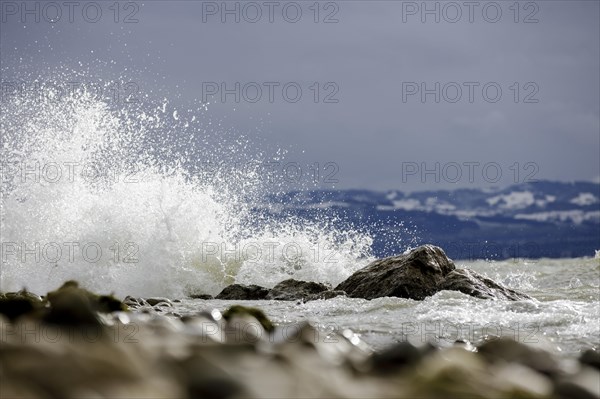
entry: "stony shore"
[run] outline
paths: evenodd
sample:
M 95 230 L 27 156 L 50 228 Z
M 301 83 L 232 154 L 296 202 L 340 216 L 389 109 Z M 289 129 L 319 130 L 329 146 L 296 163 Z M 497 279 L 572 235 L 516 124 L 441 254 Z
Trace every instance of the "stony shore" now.
M 236 305 L 221 309 L 201 308 L 193 316 L 177 317 L 164 311 L 172 301 L 167 298 L 127 298 L 122 301 L 110 295 L 96 295 L 71 281 L 42 297 L 26 291 L 0 294 L 0 398 L 134 398 L 505 398 L 600 398 L 600 354 L 593 349 L 585 350 L 576 358 L 557 357 L 545 350 L 504 338 L 489 336 L 478 342 L 457 341 L 451 348 L 438 348 L 430 344 L 419 347 L 402 341 L 376 353 L 353 332 L 347 329 L 325 333 L 309 323 L 275 325 L 258 309 Z M 401 294 L 423 286 L 409 284 L 412 276 L 428 276 L 436 282 L 431 287 L 448 287 L 456 270 L 435 247 L 428 246 L 393 259 L 382 260 L 383 266 L 369 266 L 348 279 L 356 290 L 373 288 L 368 279 L 357 279 L 368 269 L 384 273 L 399 284 L 380 284 L 381 288 Z M 304 300 L 354 293 L 313 283 L 287 281 L 273 288 L 229 286 L 228 291 L 237 295 L 253 295 L 253 299 Z M 479 290 L 474 296 L 490 299 L 517 300 L 508 296 L 521 294 L 472 275 L 464 281 L 474 279 Z M 477 294 L 486 288 L 500 293 L 499 298 Z

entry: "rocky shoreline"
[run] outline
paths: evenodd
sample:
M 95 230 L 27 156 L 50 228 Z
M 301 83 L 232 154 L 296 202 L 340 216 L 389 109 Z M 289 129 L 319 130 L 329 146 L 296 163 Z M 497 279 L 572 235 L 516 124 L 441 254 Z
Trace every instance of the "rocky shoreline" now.
M 331 298 L 341 295 L 357 298 L 370 299 L 382 297 L 395 297 L 421 300 L 442 290 L 454 290 L 482 299 L 527 300 L 532 298 L 527 295 L 504 286 L 469 269 L 457 269 L 452 260 L 448 258 L 441 248 L 431 245 L 423 245 L 402 255 L 376 260 L 352 275 L 334 288 L 321 283 L 300 281 L 292 279 L 282 281 L 271 289 L 254 285 L 233 284 L 222 290 L 214 299 L 235 300 L 297 300 L 306 301 Z M 212 299 L 211 295 L 202 294 L 191 297 L 203 299 Z
M 164 311 L 177 301 L 167 298 L 126 298 L 122 301 L 110 295 L 99 295 L 83 289 L 73 280 L 42 297 L 26 291 L 0 294 L 0 397 L 65 398 L 98 397 L 207 398 L 499 398 L 600 398 L 600 354 L 594 349 L 583 351 L 578 358 L 557 357 L 546 350 L 508 339 L 488 335 L 479 342 L 456 341 L 449 349 L 427 344 L 419 347 L 407 342 L 399 342 L 377 353 L 349 329 L 324 333 L 309 322 L 275 325 L 258 309 L 236 305 L 223 309 L 207 308 L 183 317 Z M 216 299 L 301 300 L 325 299 L 339 295 L 364 298 L 373 298 L 386 295 L 421 299 L 443 289 L 454 289 L 480 298 L 503 300 L 528 300 L 526 296 L 466 269 L 457 269 L 438 247 L 423 246 L 403 255 L 376 261 L 356 273 L 336 287 L 310 282 L 287 280 L 270 289 L 256 286 L 230 285 Z

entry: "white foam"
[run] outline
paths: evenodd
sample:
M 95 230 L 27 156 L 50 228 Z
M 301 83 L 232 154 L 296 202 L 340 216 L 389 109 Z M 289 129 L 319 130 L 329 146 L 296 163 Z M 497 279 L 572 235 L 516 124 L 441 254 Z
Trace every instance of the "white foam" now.
M 0 291 L 18 290 L 24 287 L 41 294 L 54 289 L 67 279 L 76 279 L 88 288 L 101 292 L 112 291 L 119 295 L 162 295 L 176 297 L 192 292 L 215 294 L 226 285 L 235 281 L 267 285 L 292 277 L 336 284 L 369 260 L 371 238 L 351 230 L 341 231 L 324 222 L 253 220 L 249 210 L 259 188 L 253 181 L 253 171 L 198 171 L 192 175 L 183 165 L 210 159 L 209 153 L 190 151 L 186 136 L 198 136 L 198 131 L 184 132 L 184 126 L 204 128 L 196 117 L 170 110 L 166 101 L 153 109 L 114 109 L 84 92 L 60 98 L 15 98 L 7 100 L 1 117 L 3 173 L 0 211 L 2 252 Z M 244 145 L 241 139 L 231 151 L 244 158 Z M 59 180 L 49 173 L 52 166 L 63 174 Z

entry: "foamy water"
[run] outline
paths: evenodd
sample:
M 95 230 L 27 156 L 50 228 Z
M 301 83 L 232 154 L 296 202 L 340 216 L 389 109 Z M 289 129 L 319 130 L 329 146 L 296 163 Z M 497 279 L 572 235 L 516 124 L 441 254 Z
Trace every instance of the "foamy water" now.
M 250 214 L 250 210 L 265 192 L 258 170 L 246 167 L 239 171 L 222 160 L 249 159 L 250 143 L 239 136 L 231 139 L 205 121 L 204 106 L 183 111 L 171 108 L 166 99 L 157 105 L 139 104 L 116 109 L 85 91 L 55 97 L 51 94 L 9 97 L 3 101 L 1 122 L 2 176 L 1 219 L 2 261 L 0 291 L 25 288 L 43 294 L 69 279 L 76 279 L 91 290 L 143 296 L 160 295 L 175 297 L 191 293 L 216 294 L 225 286 L 234 282 L 271 286 L 288 277 L 337 284 L 370 260 L 371 237 L 356 231 L 335 229 L 327 219 L 313 222 L 264 220 Z M 205 167 L 211 163 L 222 166 L 218 173 Z
M 600 260 L 589 258 L 571 259 L 510 260 L 501 262 L 475 261 L 466 262 L 456 261 L 457 266 L 470 268 L 531 295 L 534 299 L 525 301 L 494 301 L 475 298 L 456 291 L 442 291 L 422 301 L 398 298 L 381 298 L 370 300 L 341 297 L 304 303 L 277 301 L 218 301 L 184 300 L 168 310 L 184 315 L 214 308 L 223 310 L 233 303 L 243 303 L 261 308 L 272 320 L 281 325 L 308 320 L 324 331 L 351 329 L 375 349 L 383 349 L 393 343 L 406 340 L 416 345 L 422 345 L 429 342 L 439 346 L 450 346 L 458 339 L 479 342 L 486 336 L 509 337 L 523 343 L 541 347 L 558 355 L 575 355 L 582 350 L 600 347 Z

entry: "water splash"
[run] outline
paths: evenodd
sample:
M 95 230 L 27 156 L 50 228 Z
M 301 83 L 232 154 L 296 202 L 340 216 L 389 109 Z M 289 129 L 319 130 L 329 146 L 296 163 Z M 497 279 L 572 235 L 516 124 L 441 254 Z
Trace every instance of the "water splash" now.
M 1 119 L 2 185 L 0 209 L 2 253 L 0 291 L 15 290 L 25 287 L 42 295 L 68 279 L 77 279 L 90 289 L 105 292 L 109 289 L 117 294 L 182 296 L 193 292 L 214 294 L 231 282 L 253 283 L 271 286 L 287 277 L 337 284 L 370 259 L 372 241 L 369 236 L 352 229 L 337 229 L 331 220 L 308 222 L 296 219 L 278 220 L 258 216 L 253 210 L 264 189 L 257 168 L 235 169 L 236 161 L 248 159 L 252 143 L 242 137 L 226 134 L 208 120 L 203 103 L 188 110 L 173 109 L 166 100 L 154 105 L 142 103 L 113 106 L 84 89 L 57 96 L 47 91 L 3 98 Z

